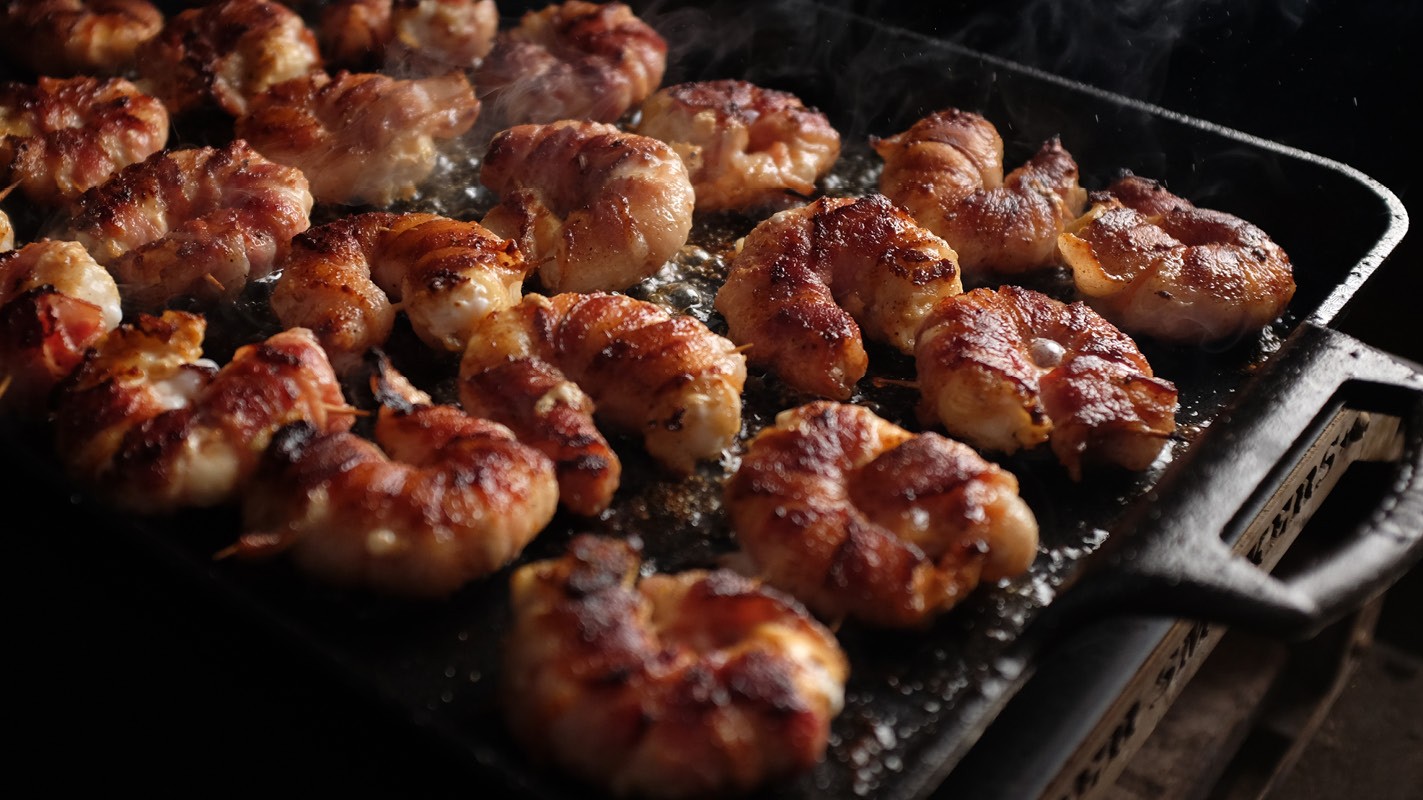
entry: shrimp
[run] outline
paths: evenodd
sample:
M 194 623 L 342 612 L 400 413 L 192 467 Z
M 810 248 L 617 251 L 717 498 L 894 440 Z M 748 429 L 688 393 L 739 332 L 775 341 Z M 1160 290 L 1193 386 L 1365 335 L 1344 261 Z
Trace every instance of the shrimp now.
M 466 78 L 460 73 L 418 80 L 398 80 L 381 75 L 341 73 L 333 77 L 320 73 L 289 80 L 250 100 L 248 112 L 237 120 L 235 133 L 272 161 L 301 169 L 308 178 L 313 195 L 318 202 L 348 204 L 371 203 L 383 205 L 413 196 L 418 185 L 434 170 L 437 154 L 435 140 L 451 139 L 469 130 L 479 113 L 479 104 Z
M 353 422 L 335 375 L 311 332 L 296 328 L 240 348 L 221 370 L 201 356 L 206 323 L 202 316 L 169 310 L 160 317 L 142 315 L 109 334 L 55 393 L 56 448 L 71 476 L 120 509 L 142 513 L 166 513 L 182 508 L 215 506 L 235 500 L 245 488 L 273 434 L 285 424 L 304 419 L 323 431 L 345 430 Z
M 558 499 L 552 464 L 542 454 L 519 443 L 510 431 L 497 423 L 472 417 L 451 406 L 435 405 L 382 361 L 372 384 L 381 405 L 373 442 L 347 432 L 324 434 L 309 422 L 299 422 L 278 431 L 243 506 L 244 533 L 231 552 L 250 559 L 288 551 L 298 567 L 328 582 L 414 597 L 442 597 L 510 562 L 551 521 Z
M 1078 183 L 1078 166 L 1056 137 L 1048 141 L 1027 163 L 1003 177 L 1003 142 L 992 124 L 977 114 L 950 108 L 927 116 L 902 133 L 871 142 L 886 164 L 880 180 L 881 192 L 905 206 L 914 217 L 956 249 L 963 269 L 969 273 L 1018 273 L 1054 264 L 1056 257 L 1056 242 L 1066 223 L 1080 215 L 1087 195 Z
M 611 123 L 645 99 L 660 84 L 665 70 L 667 45 L 663 38 L 622 3 L 594 3 L 573 0 L 524 14 L 519 25 L 498 35 L 492 50 L 473 76 L 494 117 L 504 125 L 550 122 L 563 119 L 583 119 Z
M 475 222 L 462 222 L 430 214 L 373 212 L 337 220 L 295 238 L 269 301 L 282 324 L 313 329 L 338 371 L 345 373 L 360 365 L 363 354 L 387 340 L 396 314 L 392 301 L 402 304 L 416 333 L 435 350 L 461 352 L 481 318 L 518 303 L 526 267 L 514 243 L 499 239 Z
M 0 381 L 8 388 L 0 394 L 0 410 L 14 410 L 26 416 L 41 413 L 53 387 L 80 365 L 86 350 L 119 324 L 121 317 L 120 294 L 111 276 L 78 243 L 43 240 L 0 255 Z
M 119 172 L 110 181 L 83 194 L 76 203 L 74 217 L 55 238 L 78 240 L 119 282 L 126 306 L 142 311 L 153 310 L 178 297 L 191 297 L 208 304 L 237 297 L 249 278 L 263 278 L 286 252 L 291 238 L 308 227 L 312 199 L 306 179 L 299 170 L 270 162 L 239 139 L 221 149 L 208 148 L 160 152 Z
M 1151 367 L 1130 338 L 1082 303 L 1067 305 L 1035 291 L 1005 285 L 1001 290 L 978 289 L 941 303 L 923 323 L 915 356 L 921 395 L 919 415 L 924 424 L 940 423 L 951 433 L 980 448 L 1008 453 L 1047 442 L 1074 480 L 1080 480 L 1085 461 L 1112 464 L 1136 471 L 1151 465 L 1175 429 L 1176 387 L 1168 381 L 1154 377 Z
M 861 337 L 861 325 L 870 337 L 911 353 L 919 325 L 936 301 L 963 291 L 954 250 L 882 195 L 859 198 L 822 198 L 807 206 L 778 213 L 757 226 L 741 244 L 714 304 L 727 320 L 731 340 L 750 345 L 751 363 L 770 367 L 785 382 L 799 391 L 846 400 L 869 365 Z
M 1128 174 L 1094 197 L 1092 209 L 1063 233 L 1058 243 L 1063 259 L 1073 271 L 1077 288 L 1101 314 L 1129 331 L 1173 343 L 1204 344 L 1237 338 L 1265 327 L 1282 313 L 1296 291 L 1290 261 L 1285 252 L 1261 229 L 1233 215 L 1200 208 L 1168 192 L 1160 183 Z
M 515 737 L 526 749 L 619 796 L 716 797 L 739 794 L 810 769 L 824 755 L 831 720 L 842 707 L 849 662 L 833 636 L 795 601 L 732 572 L 697 570 L 639 578 L 640 556 L 628 543 L 585 535 L 575 538 L 562 558 L 528 564 L 516 571 L 509 583 L 514 622 L 505 642 L 503 667 L 506 717 Z
M 840 138 L 823 113 L 805 106 L 796 96 L 735 79 L 680 84 L 657 91 L 645 101 L 635 132 L 670 143 L 687 164 L 696 195 L 696 210 L 703 212 L 747 209 L 782 198 L 789 192 L 804 196 L 813 193 L 816 180 L 834 165 L 840 150 Z
M 499 236 L 515 239 L 540 276 L 541 283 L 551 291 L 582 292 L 623 289 L 655 273 L 686 243 L 692 223 L 695 194 L 681 159 L 663 142 L 594 122 L 562 121 L 550 124 L 519 126 L 495 135 L 482 166 L 481 180 L 501 197 L 501 203 L 488 213 L 482 222 Z
M 278 83 L 320 70 L 321 62 L 315 39 L 298 15 L 281 4 L 267 0 L 221 0 L 202 7 L 189 9 L 168 21 L 161 33 L 140 47 L 138 62 L 142 89 L 160 98 L 174 115 L 214 105 L 235 117 L 245 113 L 252 98 Z
M 143 160 L 163 148 L 169 133 L 167 111 L 158 100 L 141 93 L 131 82 L 118 78 L 102 81 L 92 78 L 55 79 L 40 77 L 36 86 L 13 83 L 0 85 L 0 182 L 15 183 L 30 200 L 51 207 L 71 201 L 87 190 L 104 182 L 121 168 Z
M 52 76 L 93 75 L 117 75 L 130 65 L 139 46 L 159 33 L 163 25 L 163 15 L 149 0 L 9 0 L 0 7 L 0 42 L 9 56 L 22 63 L 36 74 Z
M 560 417 L 576 414 L 586 420 L 588 408 L 595 405 L 600 419 L 616 429 L 642 435 L 647 451 L 660 463 L 680 473 L 689 473 L 698 461 L 718 457 L 735 439 L 741 427 L 741 394 L 745 379 L 745 359 L 732 344 L 692 317 L 676 316 L 658 306 L 619 294 L 567 294 L 551 297 L 526 295 L 520 305 L 488 316 L 475 330 L 460 366 L 461 402 L 467 409 L 510 425 L 521 437 L 557 460 L 561 486 L 599 486 L 606 494 L 590 496 L 579 512 L 588 514 L 606 507 L 616 486 L 616 474 L 608 481 L 602 471 L 619 468 L 615 455 L 590 422 L 575 427 Z M 490 370 L 520 370 L 536 374 L 491 381 Z M 576 477 L 582 472 L 593 472 L 593 478 Z
M 422 74 L 474 67 L 491 50 L 498 27 L 499 15 L 494 0 L 341 0 L 322 7 L 318 29 L 323 51 L 331 62 L 353 66 L 367 65 L 382 58 L 388 63 L 395 61 Z
M 779 413 L 773 426 L 762 430 L 750 443 L 740 466 L 727 485 L 725 502 L 738 542 L 769 582 L 793 594 L 821 616 L 833 619 L 851 616 L 876 626 L 920 628 L 958 603 L 981 582 L 1020 576 L 1036 557 L 1039 528 L 1029 506 L 1019 497 L 1016 477 L 982 458 L 966 445 L 933 433 L 913 434 L 859 406 L 820 401 Z

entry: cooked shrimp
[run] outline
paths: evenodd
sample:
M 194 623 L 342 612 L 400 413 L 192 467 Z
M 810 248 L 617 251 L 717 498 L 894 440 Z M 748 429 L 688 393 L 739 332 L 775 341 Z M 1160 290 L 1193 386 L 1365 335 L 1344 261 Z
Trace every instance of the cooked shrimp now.
M 719 797 L 742 793 L 811 768 L 823 756 L 831 720 L 842 708 L 849 663 L 834 637 L 792 600 L 734 573 L 695 571 L 639 578 L 640 557 L 628 543 L 584 535 L 573 540 L 565 557 L 520 567 L 510 582 L 513 626 L 504 643 L 505 714 L 517 740 L 537 757 L 549 759 L 617 796 Z
M 130 64 L 139 46 L 159 33 L 163 25 L 162 13 L 149 0 L 10 0 L 0 7 L 0 41 L 7 54 L 38 74 L 51 76 L 88 75 L 117 75 Z
M 578 413 L 586 417 L 589 396 L 601 420 L 617 429 L 642 435 L 647 451 L 662 464 L 681 473 L 690 472 L 698 461 L 718 457 L 734 440 L 741 427 L 741 394 L 745 379 L 745 359 L 731 343 L 692 317 L 676 316 L 654 304 L 614 294 L 563 294 L 550 298 L 527 294 L 520 305 L 488 316 L 476 329 L 461 364 L 461 401 L 466 408 L 510 425 L 519 435 L 558 461 L 561 485 L 604 486 L 607 495 L 587 501 L 591 509 L 605 508 L 617 483 L 595 477 L 605 469 L 618 469 L 616 457 L 600 437 L 591 442 L 592 425 L 576 428 L 574 436 L 563 436 L 570 429 L 554 415 Z M 488 392 L 490 370 L 510 369 L 509 363 L 534 362 L 517 368 L 554 374 L 552 378 L 503 382 L 498 392 Z M 592 480 L 575 476 L 590 471 L 596 474 Z
M 920 417 L 927 424 L 940 423 L 951 433 L 980 448 L 1009 453 L 1047 441 L 1074 479 L 1080 479 L 1084 463 L 1099 462 L 1136 470 L 1149 467 L 1175 429 L 1176 389 L 1171 382 L 1154 377 L 1151 367 L 1130 338 L 1082 303 L 1067 305 L 1034 291 L 1008 286 L 999 290 L 979 289 L 941 303 L 925 321 L 915 354 L 921 394 Z
M 118 280 L 126 305 L 138 310 L 153 310 L 178 297 L 194 297 L 204 304 L 237 297 L 249 278 L 263 278 L 287 249 L 291 238 L 307 228 L 312 201 L 306 179 L 299 170 L 270 162 L 239 139 L 221 149 L 208 148 L 162 152 L 120 171 L 111 180 L 79 197 L 74 218 L 59 237 L 81 242 Z
M 401 68 L 423 74 L 473 67 L 491 50 L 498 27 L 499 15 L 494 0 L 340 0 L 323 6 L 318 27 L 323 52 L 330 62 L 350 66 L 365 66 L 381 60 L 398 62 Z
M 251 100 L 248 112 L 237 120 L 235 133 L 272 161 L 299 168 L 307 177 L 316 201 L 345 204 L 373 203 L 383 205 L 413 196 L 418 185 L 433 171 L 437 158 L 436 140 L 451 139 L 469 130 L 478 115 L 479 104 L 465 77 L 459 73 L 418 80 L 397 80 L 382 75 L 341 73 L 334 77 L 319 73 L 284 82 Z
M 213 105 L 236 117 L 246 112 L 251 99 L 276 84 L 319 70 L 321 63 L 315 39 L 298 15 L 281 4 L 267 0 L 220 0 L 205 6 L 187 10 L 168 21 L 161 33 L 140 48 L 138 62 L 142 88 L 163 100 L 173 115 Z
M 482 166 L 481 180 L 502 198 L 482 222 L 499 236 L 515 239 L 540 276 L 542 284 L 550 290 L 582 292 L 623 289 L 655 273 L 686 243 L 692 224 L 694 192 L 682 161 L 665 143 L 652 138 L 626 133 L 602 123 L 563 121 L 550 124 L 521 126 L 503 131 L 494 137 Z
M 474 74 L 474 81 L 495 118 L 505 125 L 551 122 L 562 119 L 584 119 L 612 123 L 647 97 L 660 84 L 666 66 L 666 41 L 622 3 L 594 3 L 571 0 L 524 14 L 519 25 L 498 35 L 492 51 Z
M 786 196 L 787 192 L 804 196 L 813 193 L 816 180 L 833 166 L 840 151 L 840 137 L 823 113 L 807 107 L 794 95 L 737 80 L 721 80 L 680 84 L 657 91 L 644 102 L 636 132 L 671 144 L 687 165 L 695 191 L 698 212 L 747 209 Z
M 321 226 L 295 238 L 269 302 L 284 325 L 312 328 L 339 371 L 349 372 L 369 349 L 383 344 L 391 330 L 396 312 L 391 302 L 401 303 L 416 333 L 434 349 L 451 352 L 462 351 L 478 322 L 489 314 L 518 303 L 526 268 L 515 246 L 472 222 L 462 222 L 430 214 L 398 214 L 372 211 Z
M 800 391 L 846 400 L 869 365 L 861 338 L 861 325 L 870 337 L 912 353 L 918 327 L 936 301 L 962 292 L 955 251 L 882 195 L 859 198 L 823 198 L 807 206 L 778 213 L 757 226 L 743 241 L 714 304 L 728 322 L 731 339 L 750 346 L 751 363 L 770 367 L 785 382 Z
M 121 316 L 120 295 L 111 276 L 78 243 L 43 240 L 0 255 L 0 379 L 8 388 L 0 394 L 0 410 L 16 410 L 19 414 L 32 415 L 42 410 L 52 388 L 79 365 L 86 350 L 119 324 Z
M 965 272 L 1017 273 L 1053 264 L 1056 258 L 1056 241 L 1065 224 L 1081 214 L 1087 194 L 1078 184 L 1078 166 L 1056 138 L 1049 141 L 1025 164 L 1003 177 L 1003 143 L 994 126 L 980 115 L 950 108 L 925 117 L 900 134 L 871 142 L 886 163 L 880 181 L 881 190 L 954 248 Z
M 322 431 L 345 430 L 352 422 L 334 374 L 314 336 L 300 328 L 277 334 L 263 342 L 241 347 L 221 370 L 200 356 L 206 321 L 198 315 L 169 311 L 158 317 L 144 315 L 109 334 L 56 393 L 57 451 L 73 477 L 119 508 L 144 513 L 168 512 L 181 508 L 211 506 L 235 500 L 251 478 L 274 432 L 287 423 L 305 419 Z
M 1039 528 L 1012 475 L 980 457 L 968 446 L 933 433 L 913 434 L 859 406 L 820 401 L 779 413 L 774 425 L 757 434 L 726 490 L 726 505 L 738 541 L 769 582 L 795 595 L 821 616 L 838 619 L 849 615 L 875 625 L 898 627 L 924 626 L 959 602 L 981 582 L 1017 576 L 1028 569 L 1036 555 Z
M 1149 179 L 1127 175 L 1093 198 L 1093 207 L 1058 239 L 1061 256 L 1073 271 L 1077 288 L 1099 312 L 1127 330 L 1171 342 L 1203 344 L 1236 338 L 1263 328 L 1280 315 L 1296 291 L 1289 256 L 1258 227 L 1227 213 L 1198 208 Z
M 232 552 L 254 558 L 288 550 L 299 567 L 329 582 L 415 597 L 442 597 L 510 562 L 550 521 L 557 505 L 557 487 L 551 463 L 538 451 L 520 444 L 503 425 L 469 416 L 453 406 L 431 405 L 429 398 L 383 364 L 373 383 L 381 405 L 373 442 L 347 432 L 324 434 L 307 421 L 288 426 L 277 434 L 244 504 L 244 533 Z
M 91 78 L 57 79 L 40 77 L 36 86 L 12 83 L 0 85 L 0 182 L 15 183 L 30 200 L 47 206 L 60 205 L 108 179 L 121 168 L 144 159 L 163 148 L 168 136 L 168 114 L 161 102 L 140 92 L 132 83 L 118 78 L 102 81 Z

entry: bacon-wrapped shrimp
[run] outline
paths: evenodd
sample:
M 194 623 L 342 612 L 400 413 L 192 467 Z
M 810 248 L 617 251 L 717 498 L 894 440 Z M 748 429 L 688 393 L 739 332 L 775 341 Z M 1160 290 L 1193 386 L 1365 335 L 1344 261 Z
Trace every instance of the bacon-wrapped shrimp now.
M 771 367 L 784 382 L 799 390 L 837 399 L 847 399 L 869 364 L 861 338 L 861 326 L 870 337 L 912 353 L 918 327 L 936 301 L 962 292 L 955 251 L 882 195 L 861 198 L 822 198 L 807 206 L 778 213 L 757 226 L 742 243 L 714 303 L 728 323 L 730 339 L 750 346 L 751 363 Z
M 920 627 L 959 602 L 981 582 L 1017 576 L 1027 570 L 1036 555 L 1039 528 L 1012 475 L 982 458 L 968 446 L 933 433 L 913 434 L 859 406 L 820 401 L 783 412 L 751 441 L 740 466 L 726 487 L 726 505 L 738 541 L 768 582 L 794 594 L 818 614 L 833 619 L 851 616 L 878 626 Z
M 581 292 L 623 289 L 653 274 L 686 243 L 692 224 L 695 194 L 681 159 L 663 141 L 628 133 L 606 124 L 567 120 L 544 125 L 517 126 L 495 135 L 481 169 L 481 180 L 502 198 L 482 222 L 499 236 L 515 239 L 548 290 Z
M 475 73 L 474 80 L 493 117 L 504 125 L 551 122 L 562 119 L 585 119 L 612 123 L 647 97 L 660 84 L 666 66 L 667 42 L 623 3 L 595 3 L 573 0 L 524 14 L 519 25 L 498 35 L 493 49 Z
M 131 82 L 118 78 L 102 81 L 92 78 L 59 79 L 40 77 L 36 85 L 12 83 L 0 85 L 0 182 L 17 185 L 30 200 L 48 206 L 60 205 L 108 179 L 121 168 L 144 159 L 163 148 L 168 136 L 168 113 L 160 101 L 140 92 Z
M 880 180 L 881 192 L 906 207 L 914 217 L 956 249 L 961 266 L 971 276 L 977 272 L 1017 273 L 1054 264 L 1056 257 L 1056 242 L 1066 223 L 1079 216 L 1087 195 L 1079 185 L 1077 164 L 1056 138 L 1048 141 L 1027 163 L 1003 177 L 1003 143 L 995 127 L 980 115 L 951 108 L 926 116 L 902 133 L 871 142 L 886 164 Z
M 252 97 L 281 82 L 319 70 L 321 63 L 315 38 L 295 12 L 272 0 L 219 0 L 208 5 L 186 10 L 169 20 L 160 34 L 140 48 L 138 62 L 142 89 L 160 98 L 174 115 L 213 105 L 236 117 L 246 112 Z
M 841 148 L 839 135 L 822 112 L 806 107 L 796 96 L 735 79 L 678 84 L 658 90 L 643 103 L 641 117 L 635 132 L 670 143 L 687 165 L 695 191 L 698 212 L 746 209 L 785 197 L 789 192 L 804 196 L 813 193 L 816 180 L 833 166 Z
M 695 571 L 639 577 L 640 557 L 630 545 L 619 541 L 582 535 L 571 542 L 566 556 L 521 567 L 511 579 L 512 627 L 504 643 L 505 714 L 517 740 L 536 757 L 549 759 L 617 796 L 664 797 L 719 797 L 739 794 L 810 769 L 823 756 L 831 719 L 841 710 L 849 663 L 833 636 L 791 599 L 734 573 Z
M 927 424 L 940 423 L 952 434 L 981 448 L 1009 453 L 1047 442 L 1074 479 L 1080 479 L 1085 463 L 1107 463 L 1138 471 L 1150 465 L 1175 429 L 1176 389 L 1169 381 L 1154 377 L 1151 367 L 1130 338 L 1082 303 L 1067 305 L 1035 291 L 1005 285 L 1001 290 L 978 289 L 941 303 L 925 321 L 915 353 L 921 395 L 920 418 Z
M 138 310 L 155 310 L 176 297 L 192 297 L 205 304 L 237 297 L 250 278 L 264 277 L 287 251 L 291 238 L 308 227 L 312 199 L 306 179 L 299 170 L 268 161 L 240 139 L 221 149 L 207 148 L 161 152 L 120 171 L 110 181 L 83 194 L 75 204 L 75 216 L 57 238 L 79 240 L 118 280 L 126 306 Z
M 157 34 L 164 24 L 161 12 L 147 0 L 9 0 L 0 5 L 0 42 L 8 56 L 17 60 L 37 74 L 50 76 L 93 75 L 117 75 L 131 63 L 139 46 Z
M 494 0 L 341 0 L 325 5 L 320 12 L 318 36 L 328 62 L 354 67 L 365 66 L 381 61 L 398 61 L 402 70 L 412 69 L 420 73 L 443 72 L 453 68 L 472 68 L 491 50 L 498 27 L 499 15 Z
M 1200 208 L 1174 195 L 1154 181 L 1128 174 L 1112 184 L 1105 193 L 1093 193 L 1093 207 L 1058 239 L 1061 255 L 1073 272 L 1077 288 L 1099 312 L 1128 331 L 1171 342 L 1201 344 L 1232 339 L 1263 328 L 1280 315 L 1293 296 L 1295 288 L 1289 257 L 1263 230 L 1231 214 Z
M 398 301 L 410 319 L 414 330 L 430 347 L 446 352 L 461 352 L 481 318 L 518 303 L 526 267 L 514 244 L 494 236 L 477 223 L 459 221 L 430 214 L 371 212 L 327 223 L 295 238 L 269 301 L 282 324 L 313 329 L 337 369 L 344 373 L 358 366 L 367 350 L 384 343 L 392 328 Z
M 275 431 L 289 423 L 304 419 L 323 431 L 345 430 L 353 422 L 335 375 L 311 332 L 295 328 L 238 349 L 229 363 L 220 369 L 201 356 L 206 323 L 201 316 L 171 310 L 158 317 L 143 315 L 110 333 L 56 392 L 55 415 L 58 454 L 72 476 L 118 508 L 143 513 L 169 512 L 180 508 L 214 506 L 234 500 L 247 484 Z
M 254 558 L 287 551 L 300 568 L 329 582 L 413 597 L 442 597 L 508 563 L 547 525 L 556 510 L 558 491 L 551 463 L 540 452 L 519 443 L 508 429 L 450 406 L 435 405 L 382 360 L 372 385 L 381 404 L 373 442 L 346 431 L 325 435 L 305 421 L 278 431 L 244 503 L 244 534 L 231 552 Z
M 41 412 L 53 387 L 79 365 L 86 350 L 119 324 L 121 317 L 120 294 L 111 276 L 78 243 L 43 240 L 0 255 L 0 382 L 6 387 L 0 393 L 0 410 L 14 410 L 26 416 Z
M 520 305 L 491 315 L 477 327 L 461 364 L 461 403 L 472 412 L 509 424 L 523 438 L 555 459 L 568 497 L 584 497 L 573 509 L 587 514 L 608 506 L 620 469 L 617 457 L 586 417 L 593 405 L 600 419 L 615 428 L 642 436 L 648 452 L 663 465 L 685 474 L 700 460 L 715 458 L 733 442 L 741 427 L 741 394 L 745 379 L 745 360 L 732 344 L 692 317 L 674 315 L 659 306 L 622 295 L 569 293 L 555 296 L 526 295 Z
M 382 205 L 410 197 L 434 168 L 437 154 L 436 141 L 458 137 L 473 125 L 480 107 L 467 80 L 461 73 L 416 80 L 398 80 L 381 75 L 340 72 L 334 78 L 322 72 L 284 82 L 251 99 L 248 112 L 237 120 L 235 133 L 272 161 L 299 168 L 307 176 L 313 196 L 320 202 L 346 204 L 374 203 Z

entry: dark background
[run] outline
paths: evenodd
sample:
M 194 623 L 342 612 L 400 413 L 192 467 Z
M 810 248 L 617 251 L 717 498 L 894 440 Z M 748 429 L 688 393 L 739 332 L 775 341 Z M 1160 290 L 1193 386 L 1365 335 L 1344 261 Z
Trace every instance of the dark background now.
M 479 784 L 321 673 L 277 646 L 158 565 L 129 550 L 110 520 L 73 516 L 65 493 L 10 457 L 0 473 L 8 510 L 2 529 L 10 546 L 2 563 L 15 636 L 6 643 L 11 676 L 4 714 L 22 746 L 8 755 L 13 786 L 35 781 L 48 789 L 121 785 L 214 795 L 266 789 L 400 794 L 481 793 Z M 1390 187 L 1423 220 L 1417 157 L 1417 49 L 1423 30 L 1417 3 L 1280 0 L 1276 2 L 960 2 L 924 9 L 893 2 L 851 4 L 871 15 L 1351 164 Z M 1423 340 L 1412 327 L 1420 286 L 1420 235 L 1411 235 L 1364 288 L 1337 327 L 1377 348 L 1423 360 Z M 1390 601 L 1394 620 L 1422 609 L 1416 568 Z

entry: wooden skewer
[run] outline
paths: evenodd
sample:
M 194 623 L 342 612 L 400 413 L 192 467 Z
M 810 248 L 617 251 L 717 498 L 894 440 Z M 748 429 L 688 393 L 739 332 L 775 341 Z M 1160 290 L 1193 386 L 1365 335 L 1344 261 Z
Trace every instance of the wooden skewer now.
M 336 415 L 349 415 L 357 417 L 367 417 L 371 415 L 370 411 L 365 410 L 350 406 L 339 406 L 327 404 L 324 407 L 327 412 Z
M 886 386 L 896 386 L 913 389 L 919 389 L 920 385 L 918 381 L 913 381 L 883 377 L 872 377 L 871 382 L 877 387 L 882 388 Z
M 206 273 L 204 277 L 206 281 L 215 287 L 220 291 L 225 293 L 228 289 L 222 283 L 210 273 Z
M 731 353 L 736 354 L 743 353 L 753 348 L 754 344 L 746 344 L 740 345 L 732 349 Z
M 9 374 L 6 374 L 0 377 L 0 399 L 2 399 L 7 392 L 13 380 L 13 376 Z

